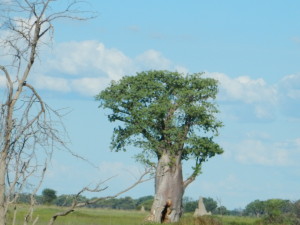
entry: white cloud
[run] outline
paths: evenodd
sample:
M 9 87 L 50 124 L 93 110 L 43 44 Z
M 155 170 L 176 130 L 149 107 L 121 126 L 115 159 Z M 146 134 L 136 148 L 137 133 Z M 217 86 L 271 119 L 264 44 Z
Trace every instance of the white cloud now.
M 188 69 L 182 66 L 175 66 L 175 71 L 176 71 L 183 74 L 187 74 L 189 72 Z
M 172 63 L 169 59 L 165 58 L 161 53 L 155 50 L 149 50 L 139 55 L 136 59 L 137 63 L 142 69 L 146 68 L 147 69 L 151 68 L 156 69 L 162 69 L 160 70 L 168 69 L 171 67 Z
M 299 75 L 291 74 L 293 75 L 288 75 L 282 78 L 278 85 L 277 84 L 278 89 L 280 89 L 282 90 L 281 94 L 284 95 L 292 100 L 300 100 L 300 75 Z
M 293 166 L 297 165 L 300 157 L 300 143 L 299 139 L 277 142 L 269 142 L 265 140 L 253 139 L 246 139 L 239 142 L 240 143 L 230 144 L 226 144 L 227 146 L 226 151 L 229 151 L 228 156 L 235 158 L 235 160 L 243 164 L 257 165 L 272 166 Z
M 83 95 L 89 96 L 93 96 L 99 93 L 99 90 L 101 90 L 106 86 L 107 86 L 110 81 L 110 79 L 109 78 L 99 77 L 92 77 L 73 79 L 69 79 L 53 77 L 41 75 L 40 76 L 36 76 L 33 80 L 34 80 L 34 85 L 40 89 L 47 90 L 57 91 L 62 92 L 71 92 L 71 91 L 79 93 Z
M 78 92 L 84 95 L 91 96 L 93 96 L 99 93 L 100 90 L 104 89 L 105 85 L 106 87 L 110 81 L 110 79 L 101 77 L 92 78 L 86 77 L 88 78 L 75 79 L 71 81 L 72 89 L 76 92 Z
M 233 101 L 240 101 L 244 102 L 248 104 L 259 103 L 264 103 L 266 102 L 270 104 L 276 104 L 277 100 L 277 91 L 275 87 L 266 83 L 262 78 L 256 79 L 252 79 L 247 76 L 242 76 L 235 78 L 231 78 L 225 74 L 219 73 L 206 73 L 206 76 L 211 77 L 216 79 L 220 82 L 221 92 L 220 97 L 222 100 Z
M 265 140 L 269 140 L 271 137 L 269 133 L 261 131 L 253 130 L 246 133 L 247 138 L 254 139 Z
M 268 104 L 260 104 L 255 106 L 254 111 L 255 116 L 259 119 L 264 119 L 268 120 L 269 119 L 273 119 L 274 117 L 274 107 L 273 109 L 272 105 Z
M 246 140 L 242 142 L 241 142 L 239 146 L 237 146 L 238 150 L 237 151 L 236 159 L 240 162 L 248 164 L 272 165 L 288 165 L 290 162 L 287 152 L 283 149 L 273 148 L 270 149 L 271 146 L 267 146 L 262 142 L 255 140 Z
M 188 73 L 188 69 L 180 65 L 175 64 L 170 60 L 163 56 L 161 52 L 151 49 L 152 50 L 148 50 L 136 57 L 134 61 L 135 63 L 136 69 L 137 67 L 139 71 L 146 70 L 166 70 L 177 71 L 177 72 L 186 74 Z
M 118 79 L 128 72 L 132 71 L 132 60 L 120 51 L 116 49 L 110 48 L 112 49 L 106 48 L 103 44 L 96 41 L 85 41 L 81 42 L 70 42 L 59 44 L 55 47 L 54 52 L 54 59 L 49 59 L 48 61 L 50 68 L 53 68 L 66 74 L 75 75 L 83 77 L 94 76 L 99 76 L 104 74 L 111 79 Z
M 130 58 L 118 49 L 108 48 L 102 43 L 95 41 L 84 41 L 82 42 L 70 42 L 59 44 L 54 48 L 54 57 L 48 59 L 49 70 L 55 69 L 63 73 L 83 77 L 95 77 L 104 76 L 114 80 L 119 80 L 122 76 L 131 74 L 142 70 L 157 69 L 176 70 L 185 73 L 188 71 L 184 66 L 176 65 L 166 58 L 159 52 L 155 50 L 148 50 L 134 58 Z
M 35 77 L 34 82 L 35 86 L 36 86 L 40 89 L 58 91 L 63 92 L 67 92 L 71 91 L 71 88 L 69 84 L 68 80 L 67 80 L 63 78 L 52 77 L 48 76 L 40 75 Z
M 277 91 L 278 89 L 279 95 L 280 111 L 286 116 L 289 118 L 300 118 L 300 103 L 299 105 L 300 97 L 300 75 L 298 74 L 299 75 L 291 74 L 293 75 L 288 75 L 282 78 L 276 85 Z
M 185 67 L 172 63 L 169 59 L 165 58 L 160 52 L 153 50 L 148 50 L 134 58 L 130 58 L 118 49 L 104 47 L 104 44 L 96 41 L 84 41 L 80 42 L 70 42 L 58 44 L 54 49 L 52 55 L 48 54 L 46 73 L 44 66 L 40 65 L 39 70 L 48 75 L 40 78 L 35 76 L 37 86 L 42 89 L 61 91 L 70 91 L 79 93 L 85 95 L 92 96 L 98 93 L 108 85 L 111 80 L 118 80 L 125 75 L 131 75 L 138 71 L 154 69 L 176 70 L 182 73 L 187 73 L 188 71 Z M 62 78 L 51 78 L 49 75 L 54 73 Z
M 300 114 L 300 105 L 298 104 L 300 99 L 300 74 L 294 74 L 285 76 L 278 82 L 274 84 L 268 84 L 263 78 L 253 79 L 247 76 L 241 76 L 234 78 L 232 78 L 225 74 L 221 73 L 210 73 L 208 72 L 204 75 L 218 80 L 219 82 L 220 91 L 218 95 L 218 100 L 225 104 L 231 104 L 231 106 L 226 108 L 228 115 L 236 113 L 239 115 L 231 115 L 231 117 L 235 117 L 239 119 L 244 116 L 248 118 L 249 121 L 254 121 L 253 116 L 257 119 L 270 121 L 275 119 L 280 113 L 289 118 L 299 118 Z

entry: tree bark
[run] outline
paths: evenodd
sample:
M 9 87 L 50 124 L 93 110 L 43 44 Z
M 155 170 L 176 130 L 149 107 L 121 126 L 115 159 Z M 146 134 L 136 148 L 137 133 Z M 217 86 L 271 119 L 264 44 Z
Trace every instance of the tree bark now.
M 0 225 L 6 225 L 6 207 L 5 190 L 5 184 L 6 168 L 6 159 L 5 152 L 2 152 L 0 158 Z
M 184 192 L 183 179 L 182 172 L 181 155 L 171 156 L 167 153 L 164 153 L 159 160 L 156 172 L 155 185 L 155 196 L 153 204 L 151 209 L 151 213 L 148 220 L 155 222 L 163 223 L 170 222 L 177 222 L 180 218 L 182 214 L 183 209 L 182 204 L 182 199 Z

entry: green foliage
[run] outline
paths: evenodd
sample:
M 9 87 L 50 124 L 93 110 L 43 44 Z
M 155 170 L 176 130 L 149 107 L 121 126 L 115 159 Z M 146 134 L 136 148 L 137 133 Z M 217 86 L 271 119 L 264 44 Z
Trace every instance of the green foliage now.
M 185 212 L 194 212 L 195 210 L 198 206 L 198 201 L 196 200 L 194 200 L 188 197 L 184 197 L 183 200 L 184 213 Z M 217 202 L 213 199 L 209 197 L 207 198 L 203 198 L 203 202 L 207 211 L 210 212 L 215 213 L 217 208 Z
M 260 216 L 263 218 L 256 223 L 259 224 L 264 225 L 271 224 L 282 225 L 280 224 L 289 225 L 293 225 L 300 224 L 299 216 L 297 219 L 297 202 L 293 203 L 288 200 L 276 199 L 268 199 L 270 200 L 262 201 L 256 200 L 248 204 L 243 214 L 255 216 Z
M 203 198 L 203 202 L 205 206 L 207 211 L 210 212 L 214 212 L 217 208 L 217 202 L 213 199 L 209 197 L 207 198 Z
M 223 215 L 229 215 L 229 210 L 226 210 L 228 209 L 224 206 L 220 206 L 218 207 L 214 210 L 214 214 Z
M 198 201 L 190 201 L 188 202 L 187 202 L 183 204 L 184 210 L 184 212 L 194 212 L 195 210 L 198 206 Z
M 286 213 L 291 211 L 293 207 L 292 208 L 292 204 L 289 200 L 275 199 L 270 199 L 265 202 L 265 207 L 267 215 L 268 214 L 277 214 L 279 212 Z
M 265 202 L 265 205 L 266 215 L 264 219 L 264 220 L 266 223 L 267 224 L 294 224 L 293 222 L 294 220 L 293 215 L 287 212 L 291 212 L 293 207 L 292 206 L 291 202 L 288 200 L 274 199 L 270 199 Z
M 111 148 L 116 151 L 125 150 L 127 145 L 132 145 L 141 148 L 144 152 L 137 158 L 144 163 L 152 165 L 152 163 L 148 157 L 141 157 L 145 155 L 159 158 L 166 149 L 174 155 L 180 154 L 183 160 L 195 159 L 194 176 L 196 176 L 200 173 L 201 163 L 217 154 L 221 154 L 223 151 L 218 144 L 214 143 L 213 137 L 218 134 L 218 129 L 223 125 L 214 117 L 218 110 L 214 101 L 218 90 L 217 81 L 210 78 L 203 78 L 200 73 L 185 76 L 177 72 L 161 71 L 148 71 L 139 73 L 135 76 L 125 76 L 120 81 L 111 83 L 111 85 L 96 96 L 96 100 L 100 101 L 100 107 L 110 109 L 110 113 L 107 118 L 112 122 L 121 121 L 120 125 L 114 129 Z
M 44 204 L 49 204 L 53 203 L 56 198 L 57 198 L 56 193 L 56 191 L 52 189 L 47 188 L 43 190 L 42 193 L 42 200 Z
M 265 202 L 258 200 L 256 200 L 252 202 L 247 205 L 244 211 L 245 216 L 246 215 L 253 216 L 257 216 L 257 217 L 264 214 L 265 212 Z
M 145 210 L 150 210 L 154 198 L 152 197 L 154 196 L 145 196 L 137 199 L 133 199 L 130 197 L 119 198 L 113 199 L 103 200 L 88 206 L 88 207 L 93 208 L 104 208 L 117 209 L 126 210 L 141 209 L 142 206 L 144 206 Z M 93 200 L 93 199 L 94 198 L 90 199 Z
M 296 215 L 296 217 L 300 219 L 300 200 L 299 200 L 295 202 L 294 205 L 294 211 Z
M 73 200 L 72 196 L 68 195 L 60 195 L 60 197 L 59 195 L 55 201 L 55 205 L 60 206 L 71 206 L 72 202 L 73 202 Z
M 61 195 L 57 197 L 54 202 L 56 204 L 54 205 L 61 206 L 71 206 L 75 197 L 75 195 Z M 81 195 L 77 196 L 76 197 L 78 202 L 84 202 L 88 200 L 87 198 Z
M 124 197 L 126 198 L 121 198 L 118 205 L 117 209 L 135 209 L 136 207 L 136 205 L 135 200 L 130 197 Z
M 17 198 L 17 203 L 30 203 L 31 195 L 32 194 L 24 193 L 20 193 L 18 199 Z
M 143 206 L 145 210 L 150 211 L 154 200 L 154 197 L 152 196 L 146 196 L 142 197 L 136 200 L 136 209 L 140 210 L 142 206 Z

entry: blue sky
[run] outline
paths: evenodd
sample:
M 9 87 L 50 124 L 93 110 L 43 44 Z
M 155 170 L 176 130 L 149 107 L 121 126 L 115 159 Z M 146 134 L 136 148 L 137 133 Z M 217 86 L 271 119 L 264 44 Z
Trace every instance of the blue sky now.
M 117 175 L 107 183 L 109 189 L 99 195 L 114 193 L 130 184 L 142 169 L 132 157 L 138 150 L 129 149 L 126 153 L 118 153 L 110 152 L 109 145 L 114 125 L 108 122 L 103 111 L 94 100 L 93 96 L 105 88 L 111 80 L 117 80 L 126 75 L 131 75 L 138 71 L 153 69 L 177 70 L 184 73 L 205 72 L 205 76 L 212 77 L 220 81 L 220 92 L 217 100 L 221 112 L 219 116 L 224 125 L 217 140 L 224 148 L 224 154 L 211 159 L 203 165 L 203 173 L 187 189 L 185 195 L 197 199 L 201 196 L 218 199 L 229 209 L 244 207 L 250 202 L 256 199 L 280 198 L 294 200 L 300 199 L 300 111 L 300 16 L 299 12 L 300 2 L 296 0 L 241 1 L 237 0 L 217 1 L 190 0 L 186 1 L 172 0 L 126 0 L 116 0 L 106 1 L 90 0 L 88 7 L 98 12 L 98 18 L 89 21 L 79 22 L 65 20 L 56 22 L 52 48 L 42 48 L 41 56 L 28 82 L 36 86 L 46 101 L 54 108 L 68 108 L 72 111 L 65 117 L 65 124 L 71 140 L 70 149 L 82 155 L 97 165 L 97 169 L 63 152 L 55 153 L 43 187 L 55 188 L 59 194 L 74 193 L 85 185 Z M 148 182 L 125 194 L 134 197 L 153 195 L 154 189 L 153 182 Z M 0 88 L 4 86 L 3 74 L 0 74 Z M 189 173 L 189 163 L 183 172 L 186 177 Z

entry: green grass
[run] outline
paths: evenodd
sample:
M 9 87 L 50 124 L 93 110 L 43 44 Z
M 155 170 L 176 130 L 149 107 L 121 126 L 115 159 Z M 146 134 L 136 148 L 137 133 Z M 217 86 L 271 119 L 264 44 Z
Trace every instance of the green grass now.
M 131 211 L 118 210 L 104 209 L 95 209 L 79 208 L 81 209 L 76 209 L 76 211 L 64 217 L 60 217 L 56 220 L 55 225 L 145 225 L 144 219 L 148 214 L 147 212 Z M 185 214 L 183 218 L 178 222 L 173 225 L 254 225 L 256 220 L 255 218 L 239 217 L 228 216 L 216 217 L 217 216 L 196 220 L 194 219 L 191 214 Z M 34 218 L 38 216 L 39 218 L 37 225 L 47 225 L 50 219 L 55 213 L 65 210 L 62 208 L 51 206 L 40 206 L 35 209 L 34 214 Z M 17 208 L 17 220 L 16 225 L 23 225 L 24 217 L 27 212 L 28 207 L 24 205 L 19 205 Z M 12 224 L 12 209 L 10 212 L 8 224 Z
M 252 225 L 256 223 L 258 219 L 257 218 L 249 217 L 245 217 L 229 216 L 222 216 L 221 219 L 223 223 L 223 225 Z
M 76 211 L 66 216 L 57 218 L 55 225 L 139 225 L 143 224 L 143 220 L 148 214 L 137 211 L 125 211 L 121 210 L 99 209 L 95 209 L 79 208 L 81 209 L 76 209 Z M 64 208 L 54 207 L 40 206 L 35 209 L 33 218 L 39 217 L 38 223 L 35 225 L 44 225 L 48 223 L 53 215 L 58 212 L 64 211 Z M 21 205 L 17 207 L 17 220 L 16 225 L 23 225 L 24 217 L 28 210 L 27 206 Z M 8 224 L 12 224 L 12 209 L 10 212 Z

